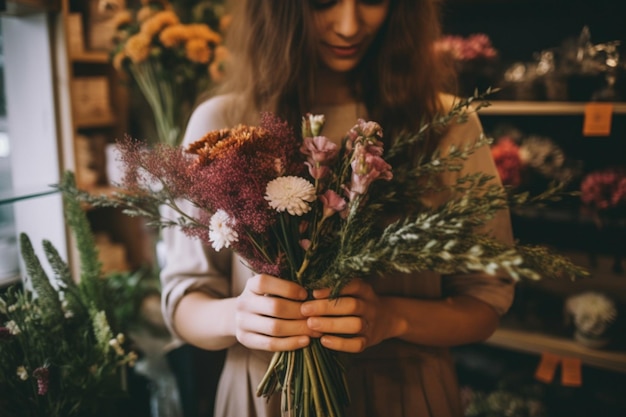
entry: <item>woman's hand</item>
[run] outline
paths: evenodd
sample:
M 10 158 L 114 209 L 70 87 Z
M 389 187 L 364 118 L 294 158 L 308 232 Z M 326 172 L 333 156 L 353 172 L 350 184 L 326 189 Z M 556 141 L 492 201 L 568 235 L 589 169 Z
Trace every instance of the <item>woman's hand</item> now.
M 313 294 L 315 300 L 307 301 L 301 305 L 301 313 L 308 317 L 307 324 L 310 329 L 324 334 L 321 338 L 321 343 L 327 348 L 339 351 L 352 352 L 360 352 L 389 338 L 397 336 L 393 333 L 397 327 L 394 318 L 390 309 L 385 307 L 383 299 L 378 296 L 370 285 L 360 279 L 354 279 L 342 289 L 339 299 L 329 299 L 330 289 L 315 290 Z
M 301 313 L 301 304 L 308 297 L 305 289 L 293 282 L 267 275 L 256 275 L 248 280 L 242 293 L 237 297 L 236 306 L 236 337 L 239 342 L 250 349 L 273 351 L 281 351 L 294 350 L 308 345 L 311 337 L 319 337 L 321 334 L 307 327 L 306 317 Z

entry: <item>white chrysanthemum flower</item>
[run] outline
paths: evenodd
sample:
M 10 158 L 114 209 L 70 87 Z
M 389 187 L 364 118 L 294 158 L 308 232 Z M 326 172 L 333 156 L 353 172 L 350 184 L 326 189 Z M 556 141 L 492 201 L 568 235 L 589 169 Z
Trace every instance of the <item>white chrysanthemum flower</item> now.
M 16 335 L 20 334 L 21 331 L 18 325 L 15 321 L 11 320 L 6 323 L 6 327 L 12 335 Z
M 16 375 L 23 381 L 27 380 L 29 376 L 27 371 L 25 367 L 23 366 L 19 366 L 16 371 Z
M 286 211 L 290 214 L 296 216 L 300 216 L 310 211 L 311 208 L 309 204 L 316 200 L 316 193 L 314 185 L 305 179 L 300 177 L 292 176 L 279 177 L 271 181 L 267 185 L 265 198 L 269 203 L 270 207 L 280 212 Z
M 543 175 L 550 178 L 556 177 L 563 168 L 566 159 L 563 151 L 550 137 L 534 136 L 530 136 L 524 140 L 519 150 L 520 157 L 523 163 L 535 169 Z
M 236 231 L 232 229 L 234 222 L 225 211 L 220 209 L 211 217 L 210 224 L 209 237 L 213 247 L 217 252 L 223 248 L 228 248 L 234 242 L 238 241 L 238 235 Z

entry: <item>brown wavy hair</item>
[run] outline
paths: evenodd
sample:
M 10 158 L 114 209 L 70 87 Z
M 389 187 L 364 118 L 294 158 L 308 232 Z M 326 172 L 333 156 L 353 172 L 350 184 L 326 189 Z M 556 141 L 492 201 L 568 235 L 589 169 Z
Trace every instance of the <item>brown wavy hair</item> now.
M 315 98 L 315 75 L 318 62 L 316 56 L 316 33 L 313 26 L 313 12 L 311 0 L 234 0 L 232 6 L 233 20 L 225 39 L 234 59 L 225 81 L 218 92 L 225 93 L 237 93 L 252 110 L 274 112 L 298 126 L 302 114 L 310 110 Z M 442 111 L 439 95 L 442 91 L 449 91 L 454 79 L 452 69 L 443 63 L 432 46 L 441 33 L 439 0 L 390 0 L 389 14 L 368 52 L 353 74 L 355 98 L 365 104 L 371 119 L 380 122 L 386 132 L 395 133 L 418 128 L 421 117 L 428 117 Z

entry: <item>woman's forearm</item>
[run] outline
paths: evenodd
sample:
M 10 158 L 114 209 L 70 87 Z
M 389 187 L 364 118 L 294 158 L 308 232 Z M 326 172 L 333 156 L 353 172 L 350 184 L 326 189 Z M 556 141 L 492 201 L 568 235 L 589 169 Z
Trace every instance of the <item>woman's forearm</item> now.
M 179 336 L 188 343 L 206 350 L 220 350 L 231 346 L 236 343 L 235 330 L 235 308 L 236 298 L 217 299 L 201 292 L 191 292 L 181 299 L 174 314 L 174 325 Z
M 390 325 L 391 336 L 413 343 L 428 346 L 435 346 L 448 347 L 482 341 L 490 337 L 499 324 L 499 316 L 491 306 L 471 296 L 460 295 L 440 300 L 428 300 L 397 297 L 383 297 L 383 303 L 391 314 L 392 319 Z

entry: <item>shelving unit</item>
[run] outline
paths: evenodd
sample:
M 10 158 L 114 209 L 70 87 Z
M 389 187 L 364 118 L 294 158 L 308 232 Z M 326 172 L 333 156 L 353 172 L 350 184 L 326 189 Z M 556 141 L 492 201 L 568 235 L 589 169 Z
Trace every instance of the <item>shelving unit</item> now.
M 552 207 L 512 213 L 514 233 L 523 243 L 541 244 L 569 257 L 577 264 L 588 268 L 592 275 L 589 279 L 572 282 L 556 279 L 519 283 L 513 308 L 503 317 L 500 328 L 483 344 L 474 345 L 479 351 L 486 348 L 487 355 L 501 353 L 511 373 L 518 371 L 516 360 L 521 358 L 526 362 L 528 383 L 536 383 L 533 374 L 544 352 L 580 359 L 582 365 L 583 387 L 564 387 L 558 374 L 552 383 L 544 384 L 544 388 L 564 391 L 579 397 L 565 405 L 557 395 L 550 400 L 557 411 L 555 415 L 623 415 L 623 401 L 619 394 L 610 394 L 593 384 L 593 378 L 622 381 L 626 375 L 626 350 L 622 323 L 626 318 L 619 316 L 615 342 L 602 349 L 589 348 L 574 339 L 572 325 L 567 323 L 563 307 L 568 296 L 588 291 L 597 291 L 610 295 L 618 304 L 618 314 L 624 315 L 626 303 L 626 274 L 614 265 L 626 265 L 626 211 L 601 231 L 591 218 L 583 213 L 573 199 Z M 444 33 L 466 36 L 476 33 L 485 33 L 490 39 L 500 55 L 494 64 L 501 73 L 512 63 L 533 61 L 536 53 L 557 48 L 578 38 L 584 26 L 589 26 L 592 43 L 596 44 L 620 39 L 624 48 L 626 40 L 626 28 L 616 2 L 609 0 L 477 0 L 451 0 L 444 4 Z M 621 74 L 621 101 L 612 103 L 611 133 L 607 136 L 585 136 L 583 130 L 587 106 L 592 100 L 583 101 L 572 93 L 570 101 L 549 101 L 537 93 L 535 101 L 509 99 L 515 92 L 504 90 L 487 98 L 491 105 L 480 110 L 479 116 L 487 134 L 493 136 L 498 129 L 517 128 L 523 134 L 552 138 L 570 160 L 581 161 L 583 172 L 589 172 L 608 166 L 626 166 L 626 67 Z M 587 403 L 593 408 L 604 410 L 596 414 L 577 408 Z M 494 82 L 491 87 L 511 88 Z M 485 369 L 485 374 L 491 374 L 494 369 Z
M 491 101 L 491 106 L 481 109 L 479 114 L 490 116 L 551 116 L 579 116 L 584 114 L 586 103 L 537 101 L 530 102 L 526 101 L 500 101 L 495 99 Z M 626 115 L 626 103 L 612 103 L 614 115 Z
M 535 354 L 539 355 L 544 352 L 550 352 L 558 355 L 581 358 L 582 364 L 614 372 L 626 373 L 626 351 L 620 351 L 596 349 L 588 348 L 570 339 L 552 336 L 547 334 L 538 332 L 502 327 L 497 330 L 486 343 L 495 346 L 525 353 Z
M 107 49 L 90 49 L 89 38 L 90 10 L 94 10 L 93 1 L 61 0 L 60 9 L 56 25 L 56 43 L 59 84 L 58 98 L 61 117 L 60 121 L 65 168 L 74 171 L 78 187 L 95 194 L 105 194 L 112 191 L 107 175 L 106 147 L 128 133 L 130 97 L 126 87 L 113 67 Z M 153 263 L 154 253 L 151 241 L 153 237 L 141 219 L 129 217 L 117 209 L 86 208 L 93 232 L 104 246 L 99 246 L 104 271 L 124 269 L 134 269 Z M 92 108 L 91 113 L 84 108 Z

